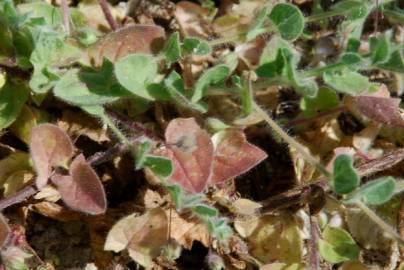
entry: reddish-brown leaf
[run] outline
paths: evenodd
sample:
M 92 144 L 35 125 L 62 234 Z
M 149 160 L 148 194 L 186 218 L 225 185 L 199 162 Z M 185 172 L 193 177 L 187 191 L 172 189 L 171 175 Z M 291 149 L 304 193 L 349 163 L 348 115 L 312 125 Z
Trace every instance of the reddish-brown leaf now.
M 248 171 L 249 170 L 267 157 L 267 155 L 264 151 L 248 142 L 244 134 L 241 130 L 228 130 L 217 133 L 213 140 L 216 141 L 215 156 L 214 156 L 212 177 L 210 182 L 214 184 L 228 180 Z
M 70 139 L 66 133 L 57 126 L 50 124 L 43 124 L 36 126 L 32 129 L 30 143 L 30 149 L 35 169 L 38 175 L 36 180 L 36 184 L 39 189 L 43 188 L 48 182 L 48 179 L 52 171 L 52 167 L 60 166 L 63 167 L 67 167 L 68 163 L 73 155 L 73 151 L 74 149 Z
M 194 118 L 178 118 L 171 121 L 168 125 L 165 134 L 166 144 L 166 148 L 162 150 L 162 154 L 168 157 L 172 160 L 174 169 L 170 181 L 178 183 L 185 189 L 191 192 L 196 193 L 202 192 L 206 186 L 209 180 L 211 175 L 214 149 L 209 134 L 198 126 Z
M 137 53 L 155 54 L 161 50 L 164 44 L 165 33 L 163 28 L 155 25 L 132 25 L 108 34 L 104 37 L 88 50 L 89 60 L 96 66 L 100 66 L 104 58 L 105 57 L 114 62 L 123 57 L 130 54 Z
M 9 237 L 11 231 L 9 226 L 4 216 L 0 213 L 0 248 L 2 248 L 6 243 Z
M 82 154 L 81 154 L 75 158 L 71 164 L 69 171 L 71 175 L 64 175 L 56 174 L 51 179 L 56 186 L 62 197 L 62 198 L 66 205 L 75 210 L 94 215 L 105 213 L 107 207 L 105 191 L 100 180 L 95 172 L 87 162 Z
M 391 126 L 404 128 L 404 119 L 403 115 L 401 115 L 399 106 L 400 104 L 400 99 L 398 98 L 383 97 L 373 96 L 359 96 L 355 98 L 355 102 L 358 109 L 362 114 L 371 119 L 378 122 Z

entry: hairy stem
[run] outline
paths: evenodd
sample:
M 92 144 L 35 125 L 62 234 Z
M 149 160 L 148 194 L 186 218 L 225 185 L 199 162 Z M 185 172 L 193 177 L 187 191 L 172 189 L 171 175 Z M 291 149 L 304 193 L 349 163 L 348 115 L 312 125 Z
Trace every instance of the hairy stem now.
M 134 158 L 136 158 L 136 149 L 133 143 L 129 141 L 129 140 L 120 130 L 109 117 L 105 114 L 104 113 L 101 117 L 102 122 L 107 126 L 108 126 L 118 139 L 120 142 L 127 146 Z
M 331 173 L 318 161 L 297 141 L 286 133 L 268 114 L 259 106 L 254 102 L 253 103 L 253 108 L 281 138 L 300 153 L 305 160 L 314 166 L 323 174 L 327 177 L 331 177 Z
M 387 233 L 401 245 L 404 246 L 404 241 L 400 236 L 390 225 L 385 222 L 371 209 L 365 204 L 361 202 L 357 202 L 355 205 L 361 209 L 366 215 L 384 231 Z
M 116 31 L 119 27 L 117 23 L 112 14 L 108 4 L 107 0 L 99 0 L 99 3 L 105 17 L 112 30 Z

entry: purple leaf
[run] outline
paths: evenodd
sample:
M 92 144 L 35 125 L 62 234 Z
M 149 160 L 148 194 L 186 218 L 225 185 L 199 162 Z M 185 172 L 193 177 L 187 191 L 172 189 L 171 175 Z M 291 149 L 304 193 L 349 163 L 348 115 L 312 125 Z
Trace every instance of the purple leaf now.
M 73 151 L 74 149 L 69 137 L 64 131 L 55 125 L 49 124 L 43 124 L 36 126 L 32 129 L 30 143 L 30 148 L 34 166 L 38 175 L 36 180 L 36 184 L 39 190 L 47 184 L 53 168 L 59 166 L 68 168 L 68 163 L 73 155 Z
M 81 154 L 72 161 L 69 171 L 71 175 L 65 175 L 55 174 L 51 179 L 56 186 L 62 197 L 62 198 L 66 205 L 75 210 L 94 215 L 101 214 L 106 211 L 106 196 L 102 184 L 97 175 L 90 165 L 87 162 L 82 154 Z
M 400 99 L 398 98 L 381 97 L 375 96 L 359 96 L 355 97 L 355 101 L 357 108 L 362 114 L 371 119 L 378 122 L 391 126 L 404 128 L 404 117 L 401 115 L 399 106 L 400 104 Z
M 88 53 L 90 61 L 94 63 L 95 66 L 101 66 L 102 62 L 106 58 L 113 62 L 114 62 L 125 56 L 135 53 L 154 54 L 161 50 L 163 46 L 165 38 L 165 33 L 164 28 L 154 25 L 142 25 L 138 24 L 136 25 L 131 25 L 109 33 L 102 38 L 93 46 L 89 48 Z
M 248 142 L 244 134 L 241 130 L 226 130 L 215 135 L 217 140 L 217 145 L 216 147 L 213 165 L 213 174 L 210 182 L 214 184 L 226 181 L 246 172 L 255 166 L 267 157 L 267 155 L 264 151 Z
M 196 193 L 202 192 L 206 186 L 209 180 L 211 175 L 214 149 L 209 134 L 198 126 L 194 118 L 178 118 L 173 120 L 169 123 L 165 133 L 166 143 L 166 148 L 161 150 L 160 154 L 164 155 L 172 160 L 174 169 L 170 181 L 178 183 L 185 189 L 191 192 Z

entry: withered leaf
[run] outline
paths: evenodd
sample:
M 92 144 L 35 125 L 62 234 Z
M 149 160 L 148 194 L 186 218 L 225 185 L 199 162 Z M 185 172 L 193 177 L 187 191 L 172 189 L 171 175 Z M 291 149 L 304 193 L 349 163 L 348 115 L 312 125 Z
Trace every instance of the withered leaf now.
M 37 174 L 36 184 L 39 189 L 43 188 L 47 183 L 53 167 L 59 166 L 63 167 L 67 167 L 68 163 L 73 155 L 73 146 L 67 134 L 58 127 L 52 124 L 43 124 L 36 126 L 32 129 L 30 143 L 30 148 L 33 161 Z
M 219 183 L 230 179 L 248 171 L 249 170 L 267 157 L 267 154 L 259 148 L 251 144 L 247 141 L 244 133 L 240 130 L 233 129 L 220 132 L 214 136 L 213 140 L 216 141 L 215 153 L 214 157 L 211 183 Z
M 56 174 L 50 178 L 56 186 L 61 195 L 62 199 L 66 205 L 75 210 L 94 215 L 105 213 L 107 207 L 105 191 L 100 180 L 95 172 L 87 162 L 82 154 L 81 154 L 75 158 L 71 164 L 69 171 L 71 175 Z
M 191 192 L 196 193 L 202 192 L 206 186 L 209 180 L 211 175 L 214 149 L 209 134 L 198 126 L 194 118 L 178 118 L 171 121 L 168 125 L 165 133 L 166 145 L 166 149 L 163 150 L 163 154 L 172 160 L 174 169 L 171 177 L 171 181 L 179 184 L 185 189 Z
M 110 61 L 114 62 L 127 55 L 135 53 L 142 53 L 147 54 L 156 53 L 161 50 L 164 44 L 165 34 L 164 30 L 162 27 L 154 25 L 132 25 L 108 34 L 99 41 L 93 46 L 89 48 L 88 52 L 89 60 L 96 66 L 101 66 L 104 57 L 109 59 Z
M 168 219 L 164 210 L 160 208 L 153 208 L 142 215 L 136 217 L 135 214 L 130 215 L 122 219 L 115 224 L 109 232 L 106 241 L 104 248 L 106 250 L 111 250 L 115 252 L 118 252 L 126 248 L 132 258 L 140 264 L 146 267 L 150 264 L 153 258 L 159 255 L 160 249 L 168 240 Z
M 362 114 L 371 119 L 378 122 L 391 126 L 404 128 L 404 116 L 400 113 L 400 109 L 399 105 L 401 100 L 398 98 L 383 97 L 375 96 L 359 96 L 355 98 L 355 102 L 358 109 Z

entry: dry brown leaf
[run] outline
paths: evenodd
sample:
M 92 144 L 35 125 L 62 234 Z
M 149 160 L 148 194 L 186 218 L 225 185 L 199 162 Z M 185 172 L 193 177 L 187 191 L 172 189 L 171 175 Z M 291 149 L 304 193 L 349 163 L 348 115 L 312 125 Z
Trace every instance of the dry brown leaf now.
M 352 139 L 352 143 L 355 148 L 360 150 L 365 153 L 367 153 L 373 144 L 373 143 L 380 131 L 381 127 L 380 123 L 372 122 L 366 128 L 355 134 L 354 135 Z
M 31 132 L 32 128 L 40 122 L 47 120 L 47 116 L 46 112 L 40 110 L 29 106 L 24 105 L 18 117 L 14 123 L 10 127 L 11 132 L 17 137 L 21 140 L 28 144 L 29 144 L 30 140 Z
M 4 189 L 4 196 L 8 197 L 14 194 L 18 191 L 28 183 L 35 179 L 35 174 L 31 171 L 33 170 L 20 170 L 11 174 L 5 181 L 3 185 Z
M 246 238 L 250 237 L 253 234 L 260 222 L 260 219 L 257 217 L 239 217 L 235 219 L 234 223 L 234 227 L 237 232 L 241 237 Z
M 51 202 L 56 202 L 61 198 L 60 194 L 56 188 L 50 185 L 48 185 L 44 187 L 44 188 L 34 195 L 34 198 L 37 200 L 43 200 Z
M 194 241 L 198 241 L 202 243 L 205 247 L 209 247 L 209 242 L 210 236 L 205 224 L 198 220 L 194 219 L 189 221 L 181 217 L 176 211 L 172 210 L 171 215 L 171 221 L 170 225 L 171 229 L 170 236 L 174 239 L 179 243 L 186 249 L 191 249 Z M 165 212 L 169 215 L 169 209 Z
M 382 269 L 395 269 L 399 258 L 398 246 L 396 242 L 387 235 L 366 215 L 358 209 L 347 209 L 346 214 L 346 219 L 349 231 L 356 242 L 363 248 L 362 252 L 362 256 L 366 264 L 372 264 L 379 267 Z M 379 255 L 383 253 L 383 257 Z
M 20 151 L 15 151 L 10 154 L 6 157 L 0 160 L 0 185 L 6 189 L 6 186 L 8 186 L 7 190 L 5 190 L 4 194 L 6 196 L 10 195 L 21 187 L 29 180 L 27 174 L 27 178 L 23 178 L 25 173 L 32 174 L 32 168 L 29 161 L 30 157 L 28 153 Z M 9 182 L 14 181 L 16 182 Z
M 374 267 L 366 265 L 360 262 L 346 262 L 342 264 L 340 268 L 339 266 L 339 270 L 377 270 L 378 268 L 374 266 Z
M 63 207 L 56 203 L 43 201 L 43 202 L 36 203 L 31 206 L 31 209 L 36 212 L 44 216 L 60 221 L 64 222 L 78 220 L 82 219 L 82 215 L 74 211 L 69 210 L 64 207 Z
M 160 254 L 160 250 L 163 245 L 167 243 L 168 239 L 168 219 L 166 213 L 162 208 L 153 208 L 140 216 L 130 215 L 122 219 L 115 224 L 109 232 L 104 247 L 105 250 L 110 250 L 118 252 L 126 248 L 133 260 L 146 267 L 152 263 L 152 259 L 156 257 Z
M 85 136 L 96 142 L 101 143 L 111 141 L 108 135 L 107 130 L 102 128 L 97 120 L 87 114 L 81 112 L 77 112 L 69 110 L 63 110 L 62 117 L 58 120 L 57 125 L 67 133 L 70 137 L 75 138 L 81 136 Z
M 148 188 L 144 193 L 143 198 L 142 197 L 143 204 L 146 209 L 150 209 L 162 206 L 164 204 L 168 201 L 169 201 L 169 196 L 167 193 L 166 196 L 162 196 L 156 191 L 152 190 Z
M 175 18 L 176 18 L 179 24 L 181 32 L 184 36 L 192 36 L 204 38 L 208 38 L 212 31 L 207 27 L 209 27 L 206 19 L 209 14 L 209 10 L 204 8 L 197 4 L 187 1 L 180 1 L 176 6 L 175 14 Z
M 233 202 L 232 205 L 236 213 L 237 214 L 249 216 L 253 216 L 256 215 L 258 209 L 262 207 L 262 205 L 261 204 L 254 201 L 248 200 L 249 199 L 240 198 Z
M 275 261 L 289 264 L 294 263 L 301 263 L 303 256 L 303 241 L 300 228 L 296 218 L 287 214 L 276 216 L 265 216 L 261 217 L 253 232 L 246 238 L 249 246 L 251 255 L 264 263 L 269 263 Z

